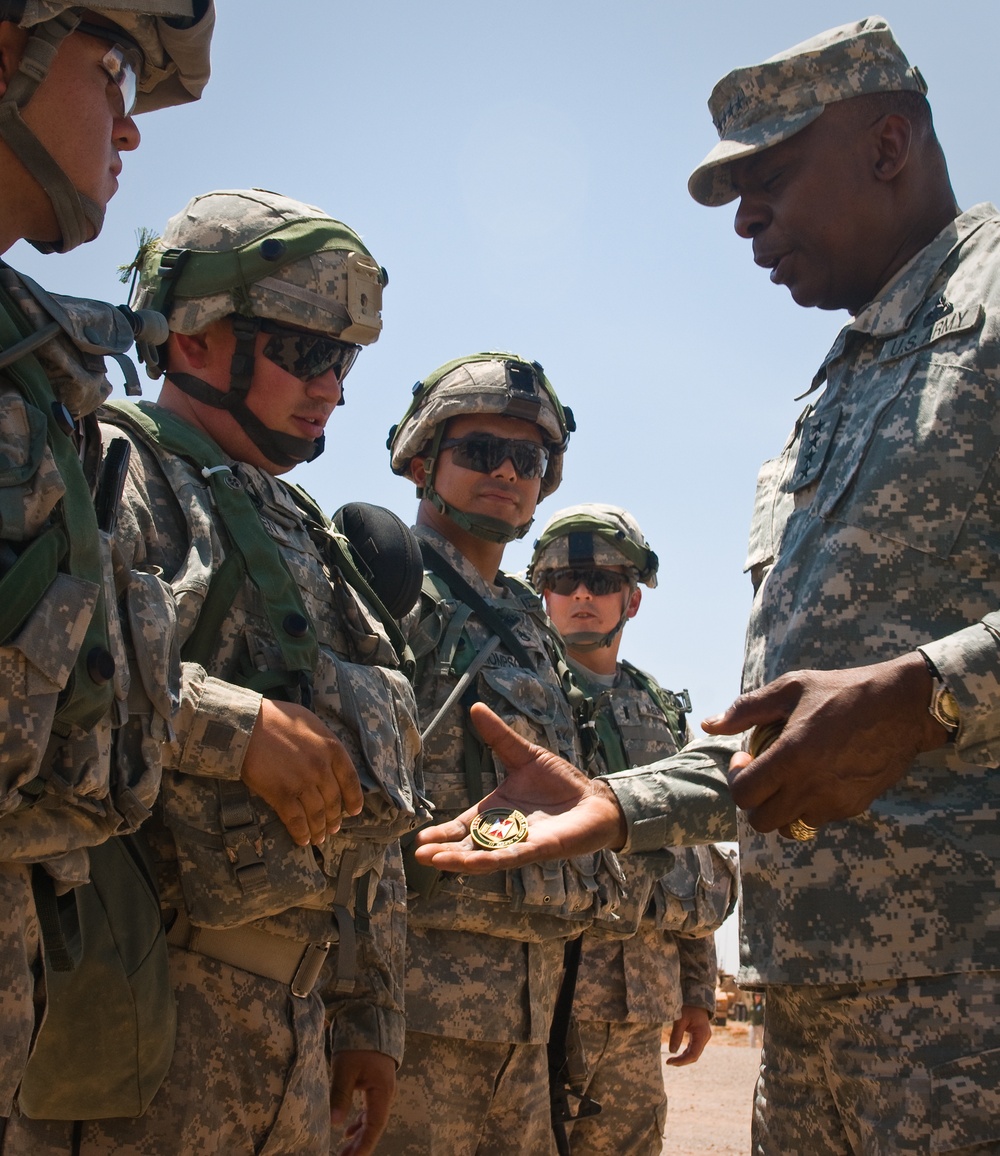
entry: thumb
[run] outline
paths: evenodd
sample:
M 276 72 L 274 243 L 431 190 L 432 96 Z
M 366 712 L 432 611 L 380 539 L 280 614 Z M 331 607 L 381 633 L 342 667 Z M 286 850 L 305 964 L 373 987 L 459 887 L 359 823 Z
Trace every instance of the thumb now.
M 738 735 L 754 726 L 769 723 L 783 723 L 787 720 L 789 712 L 787 704 L 783 703 L 778 693 L 772 690 L 774 683 L 740 696 L 723 712 L 705 719 L 700 724 L 705 733 L 723 735 Z
M 470 710 L 470 716 L 475 727 L 481 738 L 495 753 L 509 771 L 518 767 L 529 761 L 533 754 L 533 745 L 513 730 L 489 708 L 482 703 L 475 703 Z

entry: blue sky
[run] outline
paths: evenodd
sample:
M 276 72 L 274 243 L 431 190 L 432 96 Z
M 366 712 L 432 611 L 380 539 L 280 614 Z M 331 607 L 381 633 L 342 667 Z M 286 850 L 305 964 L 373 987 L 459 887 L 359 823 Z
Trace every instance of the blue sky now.
M 101 238 L 68 256 L 44 258 L 20 244 L 6 258 L 53 290 L 123 300 L 114 270 L 131 259 L 139 225 L 157 229 L 194 194 L 225 187 L 262 186 L 314 203 L 355 228 L 390 274 L 381 341 L 363 353 L 347 382 L 347 406 L 333 415 L 325 457 L 293 475 L 331 511 L 347 500 L 376 501 L 412 518 L 413 487 L 390 474 L 384 437 L 407 405 L 411 384 L 447 359 L 486 348 L 512 349 L 540 362 L 579 424 L 567 454 L 564 484 L 539 509 L 536 531 L 557 508 L 580 501 L 611 501 L 632 510 L 661 559 L 661 581 L 627 631 L 623 653 L 673 688 L 689 687 L 697 718 L 720 709 L 737 693 L 750 586 L 742 571 L 754 481 L 760 462 L 778 452 L 802 404 L 796 402 L 846 317 L 800 309 L 751 262 L 749 246 L 732 231 L 732 210 L 698 207 L 686 193 L 687 176 L 716 140 L 705 105 L 714 82 L 733 67 L 758 61 L 825 28 L 872 13 L 840 3 L 710 0 L 694 5 L 652 0 L 507 0 L 501 3 L 381 0 L 354 6 L 323 0 L 220 0 L 213 79 L 201 104 L 141 117 L 142 147 L 129 156 Z M 887 0 L 879 9 L 924 77 L 961 206 L 1000 196 L 1000 161 L 987 105 L 1000 37 L 1000 4 L 971 0 L 955 11 L 924 0 Z M 524 567 L 535 533 L 508 551 L 508 569 Z

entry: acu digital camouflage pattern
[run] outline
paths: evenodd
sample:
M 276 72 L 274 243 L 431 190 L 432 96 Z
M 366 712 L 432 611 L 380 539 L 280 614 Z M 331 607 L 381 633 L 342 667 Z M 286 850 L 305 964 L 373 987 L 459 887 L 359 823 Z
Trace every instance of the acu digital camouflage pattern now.
M 708 104 L 720 141 L 690 177 L 688 188 L 694 199 L 705 205 L 723 205 L 737 198 L 730 171 L 731 163 L 761 151 L 796 134 L 821 115 L 827 105 L 864 94 L 895 91 L 926 93 L 927 87 L 918 69 L 910 66 L 885 20 L 877 16 L 837 27 L 790 48 L 760 64 L 734 70 L 716 85 Z
M 190 0 L 122 0 L 106 7 L 98 4 L 86 9 L 115 23 L 137 42 L 142 51 L 143 59 L 135 112 L 140 113 L 199 99 L 210 75 L 209 47 L 215 21 L 214 0 L 207 0 L 204 13 L 196 24 L 191 24 L 195 4 Z M 25 0 L 23 12 L 17 22 L 22 27 L 29 28 L 81 6 L 69 0 Z M 176 27 L 166 23 L 164 18 L 179 18 L 173 22 Z
M 556 1156 L 549 1111 L 549 1089 L 546 1044 L 516 1044 L 484 1042 L 433 1036 L 407 1030 L 406 1078 L 400 1081 L 388 1129 L 376 1147 L 381 1156 Z M 447 1096 L 447 1107 L 442 1111 L 441 1096 Z
M 760 471 L 747 563 L 756 593 L 748 631 L 744 685 L 751 690 L 793 669 L 857 667 L 922 649 L 930 656 L 959 701 L 962 723 L 955 744 L 917 757 L 907 775 L 857 818 L 825 825 L 815 839 L 801 843 L 755 832 L 741 822 L 743 981 L 773 984 L 815 984 L 994 970 L 1000 965 L 997 822 L 1000 799 L 1000 655 L 1000 584 L 996 511 L 1000 506 L 1000 279 L 1000 216 L 986 204 L 964 213 L 945 228 L 839 336 L 814 381 L 827 389 L 801 416 L 784 451 Z M 630 820 L 629 849 L 660 846 L 687 833 L 701 837 L 727 829 L 734 813 L 723 778 L 735 741 L 704 740 L 691 745 L 666 768 L 626 772 L 610 780 Z
M 38 937 L 26 865 L 40 860 L 58 881 L 71 885 L 88 879 L 87 849 L 118 831 L 134 829 L 147 815 L 159 786 L 161 745 L 176 699 L 180 671 L 168 663 L 173 638 L 166 592 L 155 575 L 128 568 L 102 533 L 99 545 L 111 651 L 115 661 L 114 694 L 109 712 L 88 732 L 72 726 L 64 736 L 52 732 L 56 709 L 97 606 L 98 584 L 60 571 L 24 622 L 0 648 L 0 863 L 4 931 L 0 936 L 0 969 L 5 974 L 0 1015 L 4 1062 L 0 1077 L 0 1114 L 8 1115 L 34 1023 L 30 1005 Z M 5 560 L 0 567 L 0 599 L 7 606 L 13 593 L 2 586 L 2 575 L 20 552 L 54 522 L 67 487 L 46 440 L 46 416 L 27 402 L 10 374 L 0 371 L 0 524 Z M 33 354 L 57 396 L 79 418 L 95 409 L 110 389 L 100 357 L 75 349 L 66 335 L 60 334 Z M 23 310 L 5 315 L 27 333 L 50 320 L 12 270 L 0 265 L 0 282 Z M 82 455 L 91 464 L 100 453 L 95 427 L 88 425 Z M 124 728 L 127 700 L 131 707 L 132 721 Z
M 302 1081 L 326 1079 L 323 1014 L 332 1050 L 373 1049 L 400 1058 L 402 1051 L 403 884 L 395 839 L 417 823 L 412 774 L 419 747 L 412 690 L 400 670 L 382 624 L 322 556 L 285 484 L 258 469 L 229 460 L 220 452 L 220 460 L 253 495 L 263 524 L 288 564 L 321 641 L 312 708 L 346 746 L 361 779 L 366 808 L 317 848 L 294 847 L 272 809 L 236 782 L 261 698 L 239 684 L 247 671 L 282 663 L 257 587 L 246 579 L 221 626 L 208 669 L 185 661 L 174 741 L 167 747 L 161 803 L 146 826 L 167 921 L 179 910 L 195 924 L 223 928 L 246 924 L 302 944 L 335 940 L 320 982 L 307 999 L 291 999 L 287 986 L 172 946 L 173 967 L 209 976 L 205 996 L 178 988 L 180 1019 L 189 1008 L 195 1022 L 182 1024 L 173 1066 L 156 1099 L 169 1107 L 143 1125 L 110 1119 L 88 1126 L 86 1152 L 174 1153 L 201 1149 L 177 1144 L 178 1128 L 191 1116 L 197 1136 L 243 1127 L 250 1115 L 260 1124 L 258 1082 L 270 1090 L 268 1126 L 278 1130 L 285 1117 L 326 1115 L 329 1088 L 324 1085 L 321 1107 L 302 1108 Z M 159 567 L 175 593 L 179 642 L 185 643 L 197 623 L 210 579 L 225 557 L 224 532 L 217 522 L 208 483 L 194 466 L 166 451 L 154 452 L 120 416 L 105 436 L 130 436 L 133 452 L 118 533 L 121 550 L 142 564 Z M 244 892 L 229 862 L 221 832 L 222 787 L 243 791 L 251 811 L 249 844 L 261 847 L 267 885 Z M 356 934 L 353 984 L 338 988 L 338 939 L 353 927 Z M 35 1152 L 46 1128 L 21 1120 L 17 1151 Z M 328 1122 L 320 1145 L 264 1147 L 266 1152 L 327 1151 Z M 294 1071 L 302 1073 L 283 1091 L 274 1074 Z M 203 1024 L 228 1019 L 232 1008 L 238 1013 L 224 1029 Z M 345 908 L 350 918 L 344 929 L 333 907 Z M 312 1026 L 301 1036 L 300 1019 Z M 257 1051 L 263 1036 L 273 1041 Z
M 410 894 L 406 978 L 407 1048 L 398 1078 L 399 1093 L 388 1130 L 378 1149 L 386 1153 L 478 1152 L 545 1153 L 550 1142 L 545 1046 L 562 971 L 564 942 L 621 901 L 621 874 L 613 855 L 604 853 L 478 877 L 443 876 L 439 891 L 429 898 Z M 551 658 L 552 641 L 537 597 L 528 589 L 490 586 L 456 548 L 429 528 L 418 525 L 415 533 L 445 558 L 450 566 L 503 616 L 536 663 L 536 670 L 524 670 L 501 643 L 474 679 L 475 694 L 524 736 L 579 763 L 574 724 Z M 428 585 L 411 623 L 410 640 L 419 658 L 416 691 L 422 725 L 426 728 L 472 659 L 494 635 L 463 603 L 428 591 Z M 466 769 L 467 747 L 475 760 L 484 749 L 469 737 L 465 707 L 457 703 L 424 745 L 423 786 L 439 821 L 455 816 L 473 801 Z M 493 789 L 503 769 L 490 754 L 482 765 L 480 797 Z M 469 1129 L 479 1142 L 461 1150 L 446 1142 L 449 1127 Z M 421 1070 L 419 1056 L 426 1053 L 445 1057 L 441 1070 Z M 411 1113 L 436 1123 L 425 1135 L 411 1120 Z M 474 1120 L 463 1103 L 468 1095 L 474 1107 Z
M 698 1007 L 714 1014 L 717 964 L 713 933 L 736 902 L 736 857 L 720 848 L 702 846 L 625 855 L 620 861 L 626 877 L 626 897 L 619 910 L 619 926 L 609 919 L 584 936 L 572 1014 L 578 1021 L 587 1061 L 586 1093 L 602 1104 L 601 1115 L 571 1126 L 571 1148 L 575 1156 L 615 1156 L 621 1152 L 659 1156 L 667 1107 L 662 1075 L 661 1031 L 681 1015 L 682 1006 Z M 572 668 L 582 690 L 594 700 L 593 717 L 603 717 L 617 735 L 629 764 L 641 766 L 675 753 L 686 735 L 677 735 L 659 704 L 620 666 L 615 686 L 609 689 L 588 677 L 588 671 L 574 663 Z M 596 746 L 588 771 L 601 774 L 617 756 Z
M 541 594 L 543 590 L 542 578 L 544 571 L 575 566 L 619 567 L 624 566 L 632 569 L 638 580 L 651 589 L 657 586 L 658 558 L 649 546 L 637 522 L 629 512 L 619 507 L 602 503 L 582 503 L 556 512 L 548 521 L 535 545 L 527 573 L 528 580 Z M 571 549 L 570 533 L 574 531 L 582 531 L 589 539 L 586 557 L 580 557 L 578 548 Z M 622 541 L 635 550 L 632 557 L 618 546 Z M 637 564 L 635 553 L 644 557 L 642 568 Z
M 362 344 L 374 342 L 380 334 L 383 274 L 358 236 L 344 224 L 334 221 L 320 208 L 265 190 L 219 190 L 194 197 L 186 207 L 168 221 L 163 235 L 139 251 L 140 280 L 132 299 L 133 309 L 149 308 L 159 286 L 160 257 L 168 249 L 191 250 L 195 262 L 200 254 L 218 253 L 235 259 L 234 249 L 257 241 L 274 246 L 273 272 L 246 284 L 234 263 L 232 282 L 214 293 L 194 292 L 191 276 L 186 283 L 183 268 L 176 280 L 176 295 L 167 312 L 171 331 L 187 334 L 199 333 L 212 322 L 233 314 L 262 317 Z M 281 231 L 305 221 L 335 225 L 339 240 L 293 261 L 281 261 Z
M 1000 994 L 1000 976 L 995 972 L 882 981 L 863 985 L 810 985 L 769 988 L 767 995 L 761 1081 L 756 1091 L 752 1149 L 755 1156 L 785 1156 L 789 1153 L 863 1153 L 867 1156 L 924 1156 L 928 1153 L 984 1156 L 1000 1151 L 1000 1029 L 995 1011 Z M 780 1074 L 781 1080 L 768 1080 L 769 1073 Z
M 193 952 L 172 948 L 170 955 L 171 979 L 177 1000 L 178 1034 L 171 1068 L 145 1114 L 141 1118 L 82 1122 L 78 1140 L 74 1139 L 72 1123 L 28 1120 L 16 1115 L 8 1122 L 3 1150 L 33 1156 L 116 1156 L 131 1154 L 260 1153 L 270 1156 L 299 1156 L 330 1151 L 329 1084 L 326 1064 L 315 1062 L 323 1054 L 325 1027 L 321 1001 L 289 998 L 287 987 Z

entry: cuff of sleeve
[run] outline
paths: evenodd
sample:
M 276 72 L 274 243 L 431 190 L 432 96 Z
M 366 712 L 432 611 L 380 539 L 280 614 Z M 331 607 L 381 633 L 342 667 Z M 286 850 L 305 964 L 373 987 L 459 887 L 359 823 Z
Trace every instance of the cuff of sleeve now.
M 954 695 L 959 708 L 960 724 L 955 743 L 955 750 L 965 762 L 986 766 L 1000 764 L 1000 716 L 996 709 L 1000 696 L 1000 612 L 985 617 L 981 622 L 918 648 L 934 665 L 943 680 Z
M 209 676 L 202 686 L 197 706 L 184 742 L 178 767 L 180 771 L 211 778 L 238 779 L 251 735 L 259 713 L 262 697 L 259 693 Z
M 329 1029 L 331 1054 L 351 1050 L 363 1050 L 376 1051 L 390 1056 L 399 1068 L 404 1050 L 405 1018 L 402 1013 L 363 1002 L 352 1000 L 337 1006 L 333 1012 Z
M 614 792 L 625 817 L 627 828 L 626 842 L 619 854 L 653 851 L 672 846 L 736 840 L 736 810 L 730 794 L 725 773 L 730 756 L 738 740 L 714 739 L 701 748 L 697 742 L 662 763 L 602 777 Z

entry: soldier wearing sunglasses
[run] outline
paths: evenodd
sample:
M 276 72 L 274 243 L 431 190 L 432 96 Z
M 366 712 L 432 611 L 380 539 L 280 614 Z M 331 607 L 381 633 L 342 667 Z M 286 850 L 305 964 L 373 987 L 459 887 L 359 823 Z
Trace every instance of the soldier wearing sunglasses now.
M 352 1153 L 370 1153 L 386 1118 L 403 1042 L 401 928 L 404 906 L 397 836 L 417 823 L 411 770 L 420 745 L 412 690 L 401 668 L 402 640 L 380 600 L 359 575 L 343 541 L 308 496 L 279 477 L 322 451 L 325 425 L 343 398 L 344 380 L 360 349 L 380 336 L 383 271 L 353 231 L 315 207 L 261 190 L 227 190 L 196 197 L 137 255 L 133 306 L 161 310 L 170 325 L 165 343 L 144 350 L 150 375 L 163 379 L 157 403 L 118 403 L 105 409 L 105 431 L 132 446 L 117 547 L 154 565 L 172 590 L 182 664 L 180 706 L 166 744 L 161 799 L 146 825 L 166 924 L 177 1010 L 177 1044 L 167 1077 L 142 1118 L 86 1121 L 73 1151 L 159 1154 L 222 1152 L 327 1153 L 331 1144 L 331 1109 L 339 1132 L 359 1091 L 365 1112 L 353 1129 Z M 20 1121 L 21 1152 L 69 1152 L 68 1126 Z
M 661 1055 L 662 1029 L 670 1027 L 669 1048 L 675 1055 L 666 1063 L 679 1066 L 697 1061 L 710 1037 L 716 981 L 716 956 L 713 935 L 736 899 L 735 867 L 731 853 L 709 847 L 668 849 L 623 857 L 628 896 L 613 921 L 601 920 L 583 936 L 572 1007 L 586 1061 L 586 1078 L 580 1089 L 601 1105 L 600 1113 L 577 1120 L 570 1128 L 569 1149 L 575 1156 L 660 1156 L 667 1110 Z M 641 585 L 656 587 L 658 560 L 631 514 L 616 506 L 586 503 L 556 512 L 536 542 L 527 574 L 567 646 L 568 660 L 578 686 L 590 699 L 579 712 L 585 767 L 591 775 L 627 770 L 676 753 L 688 740 L 689 695 L 663 690 L 652 677 L 619 657 L 625 625 L 640 610 Z
M 538 502 L 557 488 L 573 421 L 538 364 L 508 353 L 482 353 L 447 363 L 417 385 L 410 408 L 389 436 L 392 470 L 416 483 L 419 502 L 416 527 L 426 570 L 422 595 L 408 634 L 417 662 L 415 684 L 424 744 L 424 787 L 439 816 L 450 817 L 485 795 L 504 773 L 469 723 L 469 704 L 485 701 L 525 736 L 569 757 L 579 757 L 572 717 L 557 674 L 560 651 L 536 593 L 500 570 L 506 543 L 527 534 Z M 379 1151 L 397 1156 L 444 1152 L 541 1156 L 552 1151 L 546 1044 L 562 970 L 564 944 L 617 901 L 619 870 L 613 859 L 590 856 L 509 873 L 498 872 L 475 885 L 406 863 L 409 894 L 406 982 L 406 1048 L 396 1103 Z
M 152 618 L 167 604 L 154 576 L 114 568 L 104 520 L 98 520 L 91 494 L 100 477 L 101 444 L 94 412 L 110 391 L 102 356 L 122 352 L 133 343 L 127 320 L 106 303 L 54 297 L 0 260 L 0 827 L 0 1118 L 10 1115 L 41 1009 L 39 928 L 32 879 L 50 895 L 58 888 L 68 911 L 74 887 L 89 878 L 89 850 L 141 822 L 159 787 L 159 762 L 150 730 L 167 725 L 169 670 L 156 643 L 145 648 L 146 669 L 154 669 L 159 701 L 153 706 L 135 669 L 128 697 L 130 643 L 127 609 L 144 597 Z M 98 235 L 127 155 L 140 144 L 134 114 L 197 99 L 208 79 L 214 8 L 211 0 L 130 0 L 88 8 L 60 1 L 0 0 L 0 254 L 22 239 L 44 252 L 66 252 Z M 121 776 L 112 744 L 129 709 L 143 746 L 132 777 Z

